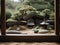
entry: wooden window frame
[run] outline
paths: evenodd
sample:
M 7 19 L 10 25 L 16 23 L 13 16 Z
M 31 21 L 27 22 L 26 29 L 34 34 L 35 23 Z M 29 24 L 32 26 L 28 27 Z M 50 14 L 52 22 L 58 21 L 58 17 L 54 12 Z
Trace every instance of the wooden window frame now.
M 59 20 L 58 16 L 59 18 L 58 14 L 59 16 L 59 0 L 54 0 L 55 8 L 54 6 L 56 16 L 55 17 L 55 31 L 56 35 L 50 35 L 38 36 L 6 36 L 5 32 L 6 30 L 6 22 L 5 9 L 5 0 L 1 0 L 1 34 L 3 35 L 0 35 L 0 41 L 27 41 L 25 42 L 30 41 L 28 42 L 32 41 L 36 42 L 36 41 L 40 42 L 41 41 L 47 41 L 45 42 L 50 41 L 59 41 L 60 40 L 59 31 L 59 21 L 57 20 Z

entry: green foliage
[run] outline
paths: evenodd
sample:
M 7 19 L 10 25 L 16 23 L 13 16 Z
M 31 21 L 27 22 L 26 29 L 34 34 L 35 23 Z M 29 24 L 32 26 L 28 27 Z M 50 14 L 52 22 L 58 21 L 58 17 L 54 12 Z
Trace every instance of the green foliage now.
M 28 18 L 30 16 L 31 17 L 35 15 L 37 16 L 35 17 L 39 16 L 41 19 L 44 18 L 46 12 L 50 17 L 48 18 L 52 19 L 54 16 L 54 0 L 20 0 L 20 2 L 15 2 L 8 0 L 6 0 L 6 9 L 12 10 L 11 11 L 14 19 L 20 21 L 24 16 L 28 15 Z M 14 12 L 17 12 L 17 13 L 14 14 Z M 19 12 L 16 11 L 18 10 Z M 14 11 L 13 12 L 13 10 L 14 10 Z
M 6 3 L 6 8 L 13 9 L 14 9 L 14 7 L 10 1 L 11 0 L 7 0 L 5 1 Z
M 24 4 L 33 6 L 34 7 L 38 10 L 43 10 L 47 8 L 53 10 L 54 6 L 54 0 L 50 1 L 52 0 L 24 0 L 24 2 L 23 0 Z
M 20 21 L 23 15 L 21 14 L 23 13 L 18 12 L 13 15 L 13 16 L 15 20 Z
M 20 9 L 20 11 L 29 11 L 27 10 L 31 11 L 35 11 L 37 9 L 33 7 L 28 5 L 23 5 Z
M 50 19 L 54 19 L 54 12 L 52 11 L 51 10 Z
M 50 14 L 51 10 L 50 12 L 50 9 L 45 9 L 41 11 L 44 13 Z
M 10 18 L 12 14 L 10 13 L 12 12 L 6 11 L 6 20 Z
M 19 21 L 22 19 L 23 19 L 23 17 L 27 15 L 31 15 L 31 13 L 32 13 L 37 10 L 33 7 L 28 5 L 26 5 L 22 6 L 19 10 L 20 11 L 15 14 L 15 19 Z M 35 13 L 36 15 L 36 12 Z

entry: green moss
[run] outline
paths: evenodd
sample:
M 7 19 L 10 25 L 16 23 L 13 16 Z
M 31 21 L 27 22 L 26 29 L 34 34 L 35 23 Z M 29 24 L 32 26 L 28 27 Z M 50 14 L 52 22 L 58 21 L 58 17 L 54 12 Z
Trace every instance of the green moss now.
M 35 28 L 34 33 L 38 33 L 39 31 L 40 30 L 36 29 Z

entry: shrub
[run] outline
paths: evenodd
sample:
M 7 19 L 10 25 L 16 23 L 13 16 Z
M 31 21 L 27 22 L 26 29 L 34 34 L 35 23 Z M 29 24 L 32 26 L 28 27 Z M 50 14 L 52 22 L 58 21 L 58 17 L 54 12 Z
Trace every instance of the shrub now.
M 6 11 L 6 20 L 10 18 L 12 14 L 10 13 L 12 12 Z

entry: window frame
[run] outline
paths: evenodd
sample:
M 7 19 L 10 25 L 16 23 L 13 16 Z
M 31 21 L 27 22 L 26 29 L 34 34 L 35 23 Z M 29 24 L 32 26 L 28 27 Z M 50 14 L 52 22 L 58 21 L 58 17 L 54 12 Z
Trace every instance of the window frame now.
M 58 19 L 59 15 L 58 17 L 59 13 L 59 4 L 58 6 L 59 2 L 58 4 L 59 0 L 54 0 L 54 4 L 56 5 L 54 7 L 55 11 L 55 15 L 57 15 L 53 18 L 55 18 L 55 34 L 57 35 L 50 35 L 38 36 L 6 36 L 5 32 L 6 30 L 6 22 L 5 9 L 5 0 L 1 0 L 1 33 L 0 40 L 2 41 L 59 41 L 60 38 L 59 33 L 59 19 L 58 21 L 59 17 Z M 8 39 L 9 40 L 7 40 L 7 39 Z M 51 39 L 52 40 L 50 40 L 50 39 Z

